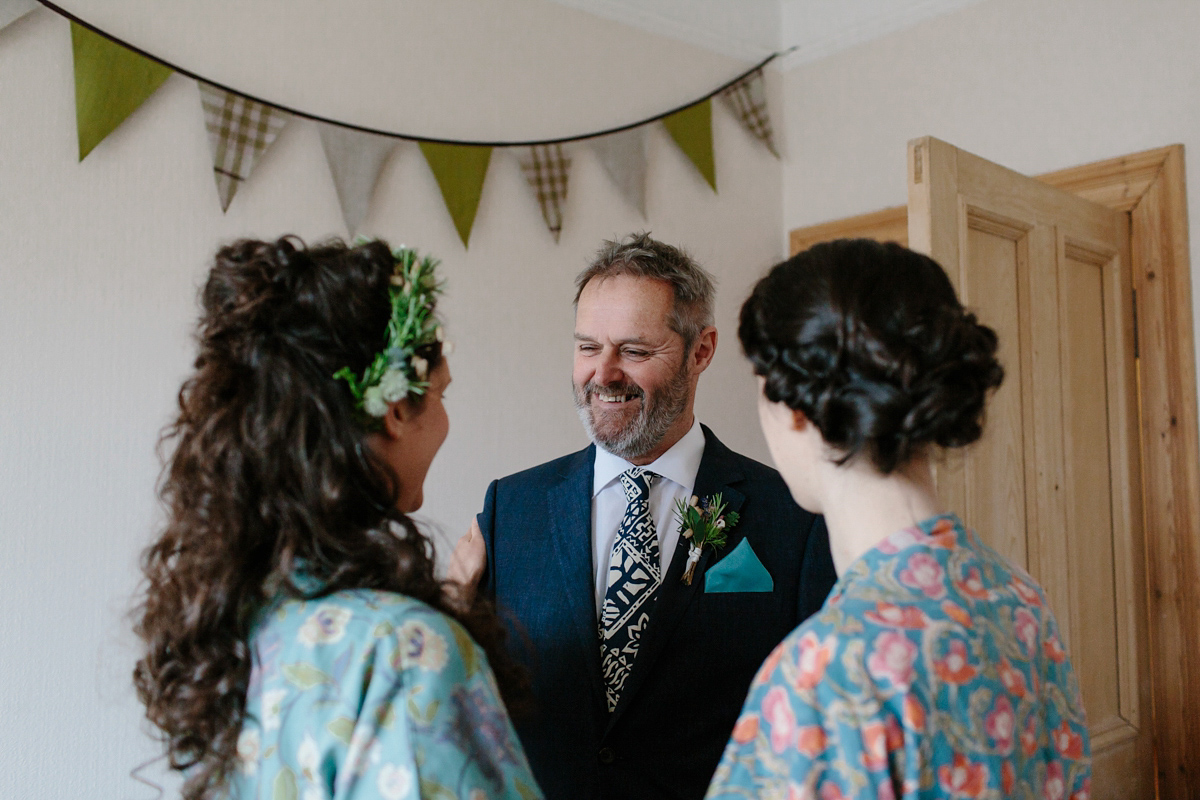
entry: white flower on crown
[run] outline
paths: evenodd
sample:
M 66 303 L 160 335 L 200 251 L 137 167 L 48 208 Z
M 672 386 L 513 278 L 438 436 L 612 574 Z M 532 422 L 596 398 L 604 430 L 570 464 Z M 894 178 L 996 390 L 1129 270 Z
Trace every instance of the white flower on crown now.
M 388 405 L 383 396 L 383 392 L 381 386 L 377 384 L 369 387 L 364 391 L 363 398 L 363 409 L 370 415 L 374 417 L 382 417 L 387 414 Z
M 411 361 L 414 372 L 419 380 L 423 381 L 428 379 L 428 371 L 429 365 L 427 359 L 414 355 Z
M 393 368 L 387 370 L 381 379 L 378 386 L 383 400 L 387 403 L 393 403 L 403 399 L 408 395 L 411 387 L 408 377 L 402 370 Z

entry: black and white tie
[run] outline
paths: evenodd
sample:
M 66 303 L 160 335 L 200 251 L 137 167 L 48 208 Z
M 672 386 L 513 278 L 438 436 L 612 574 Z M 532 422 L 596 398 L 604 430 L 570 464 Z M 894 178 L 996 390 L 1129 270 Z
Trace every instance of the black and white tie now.
M 649 509 L 649 488 L 656 474 L 635 466 L 621 474 L 620 480 L 627 499 L 627 507 L 619 527 L 610 556 L 607 585 L 599 626 L 602 654 L 602 667 L 606 688 L 607 707 L 610 712 L 615 709 L 637 652 L 661 583 L 660 549 L 657 534 Z

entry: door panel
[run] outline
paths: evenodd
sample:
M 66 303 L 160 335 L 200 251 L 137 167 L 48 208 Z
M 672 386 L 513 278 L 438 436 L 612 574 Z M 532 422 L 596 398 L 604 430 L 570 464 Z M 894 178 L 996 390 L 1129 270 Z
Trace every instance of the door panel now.
M 1028 569 L 1045 589 L 1079 676 L 1093 746 L 1093 797 L 1154 797 L 1153 744 L 1149 721 L 1149 664 L 1144 622 L 1145 604 L 1132 319 L 1128 216 L 1063 192 L 929 137 L 909 143 L 909 240 L 914 248 L 929 253 L 946 268 L 964 303 L 998 333 L 1006 380 L 990 404 L 983 440 L 959 455 L 946 455 L 937 472 L 942 500 L 1002 553 Z

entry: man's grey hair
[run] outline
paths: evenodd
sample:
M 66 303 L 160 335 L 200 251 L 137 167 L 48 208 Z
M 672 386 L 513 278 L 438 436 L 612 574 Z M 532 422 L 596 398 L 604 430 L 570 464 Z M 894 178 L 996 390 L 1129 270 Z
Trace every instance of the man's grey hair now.
M 670 285 L 674 294 L 673 308 L 668 318 L 668 326 L 683 338 L 685 345 L 690 348 L 703 329 L 714 324 L 713 306 L 715 290 L 713 277 L 683 250 L 652 238 L 648 232 L 639 232 L 617 241 L 604 241 L 590 265 L 576 277 L 577 292 L 574 301 L 576 307 L 584 287 L 593 279 L 603 279 L 624 275 L 660 280 Z

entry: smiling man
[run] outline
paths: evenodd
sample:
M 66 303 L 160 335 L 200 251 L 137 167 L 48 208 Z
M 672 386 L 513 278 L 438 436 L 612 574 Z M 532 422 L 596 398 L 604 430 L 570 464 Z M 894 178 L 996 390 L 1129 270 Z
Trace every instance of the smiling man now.
M 776 471 L 727 449 L 693 414 L 696 388 L 718 345 L 712 310 L 714 289 L 710 276 L 681 250 L 640 234 L 605 245 L 577 281 L 573 391 L 578 412 L 594 444 L 587 449 L 491 483 L 477 527 L 459 545 L 459 559 L 483 542 L 487 560 L 480 587 L 512 624 L 514 649 L 530 669 L 537 708 L 517 726 L 536 776 L 549 800 L 702 798 L 758 667 L 779 641 L 821 606 L 835 579 L 824 522 L 796 506 Z M 726 542 L 697 545 L 704 532 L 681 529 L 675 505 L 696 498 L 701 508 L 719 495 L 724 507 L 720 524 L 713 513 L 705 515 Z M 684 579 L 690 553 L 695 564 L 691 581 Z

